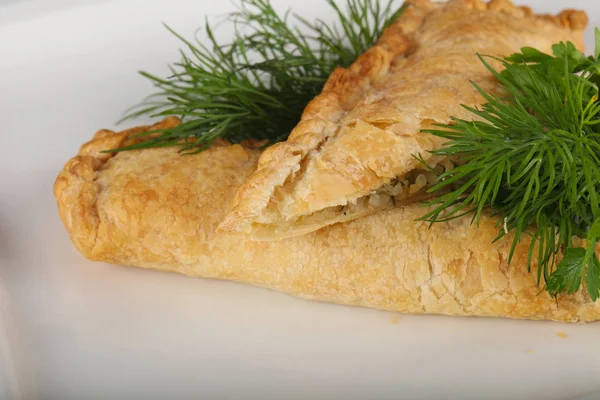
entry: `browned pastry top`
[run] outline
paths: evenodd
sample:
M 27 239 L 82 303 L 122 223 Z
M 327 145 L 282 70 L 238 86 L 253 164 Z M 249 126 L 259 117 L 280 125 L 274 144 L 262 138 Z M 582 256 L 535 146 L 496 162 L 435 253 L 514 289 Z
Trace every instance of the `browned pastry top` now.
M 348 69 L 338 68 L 330 77 L 321 94 L 308 104 L 300 122 L 285 142 L 274 145 L 262 154 L 257 169 L 237 192 L 233 209 L 221 224 L 221 230 L 249 233 L 254 239 L 277 239 L 307 233 L 333 223 L 347 221 L 376 212 L 388 206 L 382 203 L 362 201 L 393 179 L 403 176 L 420 165 L 413 155 L 421 155 L 432 165 L 442 160 L 432 158 L 428 150 L 441 147 L 442 139 L 420 132 L 435 123 L 449 123 L 452 117 L 467 119 L 474 117 L 460 105 L 476 106 L 483 102 L 483 98 L 472 85 L 471 80 L 488 92 L 497 91 L 497 82 L 477 58 L 476 53 L 494 56 L 508 55 L 527 45 L 548 52 L 552 44 L 568 40 L 583 48 L 582 33 L 587 23 L 587 16 L 582 11 L 566 10 L 557 16 L 534 15 L 529 8 L 514 6 L 509 0 L 496 0 L 486 3 L 476 0 L 452 0 L 446 3 L 419 0 L 412 3 L 400 18 L 386 30 L 377 44 L 361 56 Z

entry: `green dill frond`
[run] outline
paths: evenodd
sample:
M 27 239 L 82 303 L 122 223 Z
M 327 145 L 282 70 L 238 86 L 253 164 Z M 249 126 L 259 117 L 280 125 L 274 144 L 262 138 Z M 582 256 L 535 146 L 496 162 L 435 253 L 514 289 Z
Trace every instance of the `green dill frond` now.
M 265 139 L 270 143 L 285 140 L 298 122 L 307 103 L 320 92 L 329 75 L 338 66 L 347 67 L 361 54 L 374 44 L 388 25 L 399 16 L 404 8 L 399 6 L 399 0 L 349 0 L 342 7 L 333 0 L 326 1 L 335 11 L 337 21 L 324 21 L 319 19 L 313 22 L 287 12 L 281 15 L 276 12 L 268 0 L 241 0 L 237 11 L 230 14 L 228 19 L 235 27 L 235 37 L 230 43 L 222 44 L 216 40 L 212 26 L 207 22 L 204 27 L 210 41 L 206 45 L 197 40 L 189 41 L 167 27 L 185 46 L 180 61 L 170 66 L 171 74 L 168 78 L 161 78 L 146 72 L 140 74 L 153 82 L 158 91 L 139 105 L 131 109 L 124 119 L 147 115 L 154 117 L 178 116 L 183 120 L 182 124 L 166 131 L 141 133 L 141 137 L 159 133 L 157 137 L 115 150 L 119 151 L 153 147 L 178 146 L 184 154 L 202 151 L 220 137 L 236 143 L 248 138 Z
M 528 259 L 529 265 L 536 256 L 538 282 L 544 279 L 548 291 L 554 295 L 564 292 L 573 293 L 580 288 L 582 280 L 586 281 L 589 294 L 594 301 L 600 296 L 600 264 L 594 252 L 600 233 L 600 108 L 598 83 L 600 79 L 600 58 L 583 56 L 572 43 L 554 45 L 552 57 L 529 47 L 505 59 L 503 72 L 495 71 L 483 56 L 479 58 L 499 81 L 507 95 L 501 98 L 486 93 L 474 85 L 487 101 L 480 109 L 466 107 L 481 120 L 475 121 L 455 119 L 453 124 L 425 132 L 448 139 L 444 147 L 431 153 L 452 157 L 460 160 L 456 167 L 440 175 L 431 191 L 450 190 L 429 203 L 435 207 L 423 219 L 432 222 L 444 221 L 472 212 L 475 224 L 479 222 L 485 209 L 490 208 L 500 221 L 498 240 L 509 232 L 514 233 L 509 262 L 524 234 L 531 237 Z M 573 235 L 586 240 L 586 248 L 575 247 L 572 241 Z M 555 258 L 562 250 L 566 255 L 555 269 Z

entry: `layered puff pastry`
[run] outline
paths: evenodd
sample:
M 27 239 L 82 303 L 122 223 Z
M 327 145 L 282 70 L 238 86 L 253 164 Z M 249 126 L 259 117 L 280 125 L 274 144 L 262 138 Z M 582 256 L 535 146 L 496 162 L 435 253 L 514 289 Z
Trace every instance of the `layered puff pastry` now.
M 172 148 L 122 152 L 113 156 L 100 151 L 116 148 L 127 142 L 129 136 L 149 127 L 143 127 L 118 133 L 102 130 L 66 164 L 56 180 L 54 190 L 62 220 L 74 244 L 88 259 L 182 273 L 186 275 L 233 280 L 282 291 L 302 298 L 409 313 L 504 317 L 573 322 L 588 322 L 600 319 L 600 302 L 591 302 L 584 287 L 574 295 L 552 298 L 536 284 L 535 271 L 528 273 L 526 264 L 528 242 L 520 244 L 511 265 L 507 264 L 510 236 L 492 245 L 497 232 L 496 220 L 485 216 L 479 228 L 470 225 L 470 217 L 430 226 L 417 220 L 425 211 L 422 206 L 415 204 L 390 209 L 346 223 L 332 225 L 310 234 L 277 241 L 252 241 L 233 234 L 216 232 L 218 224 L 230 209 L 230 199 L 255 169 L 260 155 L 259 150 L 219 142 L 205 152 L 190 156 L 181 156 Z M 165 128 L 176 125 L 178 120 L 171 118 L 151 128 Z
M 442 169 L 451 167 L 449 160 L 432 157 L 428 151 L 442 146 L 442 139 L 420 132 L 435 124 L 451 122 L 451 117 L 470 119 L 474 116 L 460 105 L 477 106 L 484 101 L 470 82 L 475 82 L 487 92 L 498 92 L 497 83 L 477 57 L 476 53 L 493 56 L 509 55 L 528 45 L 549 52 L 552 44 L 569 40 L 582 49 L 582 33 L 588 22 L 584 12 L 567 10 L 556 16 L 534 15 L 528 7 L 518 7 L 506 0 L 496 0 L 486 3 L 476 0 L 454 0 L 444 3 L 421 0 L 413 0 L 399 19 L 386 30 L 376 45 L 363 54 L 349 69 L 338 68 L 330 77 L 321 94 L 308 104 L 300 122 L 285 142 L 273 146 L 261 155 L 257 169 L 237 192 L 232 210 L 220 225 L 222 231 L 247 233 L 254 239 L 277 239 L 304 234 L 328 225 L 350 220 L 401 204 L 420 199 L 432 177 L 413 155 L 421 155 L 429 165 Z

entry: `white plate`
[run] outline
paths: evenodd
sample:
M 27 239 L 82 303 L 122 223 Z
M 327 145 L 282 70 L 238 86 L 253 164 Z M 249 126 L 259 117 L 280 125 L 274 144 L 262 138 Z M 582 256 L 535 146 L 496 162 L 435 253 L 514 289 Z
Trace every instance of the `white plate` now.
M 443 398 L 472 399 L 568 399 L 600 389 L 600 327 L 476 318 L 453 318 L 434 316 L 398 316 L 384 312 L 303 301 L 282 294 L 233 283 L 199 279 L 86 261 L 71 244 L 57 214 L 51 186 L 61 166 L 97 128 L 112 127 L 122 111 L 150 92 L 150 86 L 134 72 L 140 68 L 164 74 L 166 61 L 176 60 L 178 43 L 159 23 L 165 21 L 187 36 L 192 34 L 209 10 L 212 16 L 232 9 L 229 1 L 197 0 L 99 0 L 85 3 L 62 0 L 52 12 L 46 0 L 19 3 L 0 9 L 0 313 L 0 398 L 85 399 L 106 398 L 317 399 L 420 399 Z M 537 0 L 538 10 L 555 12 L 562 7 L 584 8 L 590 13 L 593 25 L 599 25 L 600 3 L 590 0 L 568 2 Z M 331 13 L 322 0 L 284 1 L 275 1 L 279 8 L 296 2 L 296 10 L 310 17 Z

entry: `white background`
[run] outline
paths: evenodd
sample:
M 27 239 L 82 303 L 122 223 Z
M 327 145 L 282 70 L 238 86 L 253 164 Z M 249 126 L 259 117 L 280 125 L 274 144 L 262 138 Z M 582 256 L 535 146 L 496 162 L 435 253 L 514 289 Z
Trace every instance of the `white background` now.
M 0 9 L 0 398 L 81 399 L 121 398 L 126 399 L 202 398 L 211 399 L 401 399 L 555 399 L 574 398 L 600 389 L 600 325 L 575 326 L 552 323 L 430 316 L 397 316 L 390 313 L 296 300 L 287 295 L 233 283 L 189 278 L 171 274 L 89 262 L 74 249 L 57 215 L 51 186 L 61 167 L 97 129 L 112 126 L 124 110 L 152 91 L 147 82 L 135 73 L 141 68 L 163 75 L 166 62 L 177 60 L 178 42 L 159 24 L 163 20 L 188 37 L 208 17 L 233 9 L 227 0 L 129 0 L 63 1 L 27 0 Z M 555 12 L 562 7 L 585 8 L 595 25 L 599 25 L 600 5 L 596 0 L 558 1 L 532 1 L 538 10 Z M 293 4 L 296 11 L 310 18 L 332 15 L 323 0 L 273 1 L 280 8 Z M 225 26 L 218 32 L 229 35 Z

